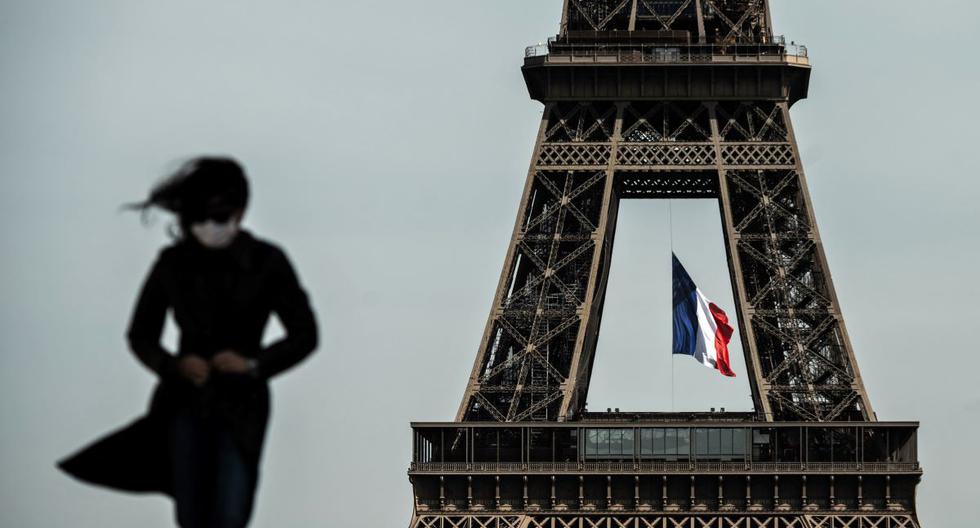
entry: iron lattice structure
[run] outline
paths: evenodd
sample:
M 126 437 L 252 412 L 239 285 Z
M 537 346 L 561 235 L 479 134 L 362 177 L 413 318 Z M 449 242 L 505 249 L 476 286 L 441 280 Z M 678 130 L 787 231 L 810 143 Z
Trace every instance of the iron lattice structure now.
M 815 515 L 797 516 L 789 515 L 777 516 L 767 515 L 747 516 L 714 514 L 710 515 L 649 516 L 637 515 L 596 516 L 566 515 L 462 515 L 450 517 L 428 515 L 420 516 L 414 526 L 418 528 L 713 528 L 918 528 L 915 522 L 909 515 Z
M 789 105 L 804 94 L 808 67 L 797 55 L 790 64 L 785 46 L 771 43 L 764 2 L 681 1 L 675 2 L 569 0 L 564 31 L 542 62 L 524 66 L 529 85 L 546 106 L 520 211 L 486 330 L 457 420 L 569 420 L 583 409 L 599 330 L 620 199 L 638 198 L 718 198 L 720 205 L 733 284 L 756 409 L 769 420 L 874 420 L 840 311 L 815 222 L 789 115 Z M 633 28 L 642 21 L 653 25 L 654 45 L 606 43 L 604 31 Z M 704 27 L 706 45 L 657 46 L 682 21 L 690 28 Z M 588 34 L 587 45 L 573 39 L 579 32 Z M 685 16 L 707 10 L 715 16 Z
M 810 73 L 806 50 L 774 36 L 766 0 L 566 0 L 559 33 L 546 47 L 528 47 L 523 72 L 531 97 L 545 106 L 505 266 L 455 424 L 488 423 L 501 427 L 494 438 L 461 429 L 417 429 L 412 474 L 417 497 L 413 528 L 485 527 L 612 528 L 915 527 L 914 490 L 922 470 L 915 466 L 880 466 L 874 473 L 862 474 L 867 463 L 888 464 L 915 459 L 915 431 L 905 436 L 874 430 L 877 420 L 865 390 L 828 269 L 790 117 L 790 106 L 807 96 Z M 616 417 L 584 412 L 607 287 L 620 199 L 716 199 L 719 205 L 738 321 L 756 411 L 751 416 L 686 418 L 673 415 L 624 417 L 610 430 Z M 522 423 L 605 423 L 579 429 L 569 438 L 551 435 L 551 463 L 518 483 L 500 476 L 512 463 L 528 469 L 535 461 L 535 445 L 545 434 Z M 825 459 L 856 464 L 849 475 L 812 477 L 809 486 L 827 499 L 808 497 L 807 473 Z M 754 428 L 759 423 L 829 424 L 782 440 Z M 640 447 L 640 435 L 670 435 L 688 438 L 673 454 Z M 601 442 L 613 431 L 634 450 L 614 456 L 588 450 Z M 725 481 L 748 479 L 740 491 L 714 493 L 700 480 L 706 471 Z M 674 460 L 686 453 L 691 465 L 675 474 L 655 465 L 643 470 L 645 460 Z M 731 434 L 743 451 L 713 452 L 708 438 Z M 641 502 L 641 494 L 662 476 L 662 500 Z M 744 468 L 698 464 L 740 456 Z M 616 486 L 632 487 L 636 500 L 614 500 Z M 608 473 L 603 501 L 601 484 L 589 483 L 595 471 Z M 578 473 L 578 494 L 560 491 Z M 851 434 L 832 424 L 863 424 Z M 478 497 L 487 487 L 494 477 L 495 496 Z M 744 424 L 732 430 L 712 424 L 734 421 Z M 633 477 L 618 473 L 631 461 Z M 550 496 L 538 477 L 550 477 Z M 506 496 L 523 485 L 522 499 Z M 692 440 L 704 433 L 704 446 Z

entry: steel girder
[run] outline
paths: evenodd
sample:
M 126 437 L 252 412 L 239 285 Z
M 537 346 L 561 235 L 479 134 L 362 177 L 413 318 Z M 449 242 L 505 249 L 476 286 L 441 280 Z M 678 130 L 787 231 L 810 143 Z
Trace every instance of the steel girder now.
M 605 145 L 598 154 L 589 149 L 572 152 L 568 170 L 531 170 L 494 306 L 467 392 L 461 418 L 504 421 L 555 420 L 567 415 L 572 391 L 580 386 L 575 380 L 580 376 L 582 352 L 593 349 L 598 328 L 588 324 L 590 319 L 597 320 L 603 297 L 606 273 L 617 202 L 613 193 L 614 174 L 608 154 L 614 146 L 622 122 L 615 105 L 574 105 L 566 109 L 553 108 L 542 123 L 537 152 L 547 144 L 595 142 Z M 587 169 L 601 157 L 606 158 L 602 166 Z
M 562 36 L 570 32 L 597 32 L 645 30 L 652 31 L 688 31 L 693 41 L 724 45 L 765 43 L 771 40 L 768 2 L 764 0 L 566 0 L 563 15 Z
M 813 215 L 786 103 L 646 101 L 605 103 L 589 102 L 547 104 L 512 241 L 484 336 L 457 419 L 502 421 L 561 420 L 572 418 L 584 408 L 606 289 L 619 200 L 625 198 L 718 198 L 743 344 L 756 408 L 765 419 L 818 421 L 875 420 L 841 316 Z
M 707 198 L 718 200 L 735 307 L 757 421 L 876 422 L 848 336 L 823 249 L 789 113 L 789 105 L 806 96 L 810 67 L 773 38 L 767 0 L 565 0 L 560 34 L 549 46 L 550 58 L 532 56 L 525 61 L 525 76 L 531 96 L 545 105 L 515 225 L 490 313 L 456 420 L 511 422 L 589 420 L 584 412 L 608 282 L 620 199 Z M 891 474 L 875 483 L 867 466 L 859 466 L 855 484 L 830 472 L 828 496 L 808 497 L 807 474 L 798 485 L 773 476 L 771 494 L 753 497 L 758 487 L 747 473 L 744 499 L 732 499 L 720 474 L 716 501 L 712 482 L 700 483 L 690 464 L 690 497 L 664 474 L 660 500 L 641 499 L 641 477 L 634 478 L 633 496 L 607 474 L 604 499 L 586 495 L 585 475 L 579 475 L 578 501 L 568 501 L 561 481 L 552 475 L 549 501 L 546 480 L 527 478 L 531 471 L 523 450 L 534 445 L 534 436 L 521 431 L 522 465 L 511 472 L 522 479 L 523 497 L 513 489 L 501 495 L 501 475 L 494 475 L 494 499 L 471 465 L 454 460 L 461 474 L 429 477 L 410 473 L 417 500 L 410 528 L 919 528 L 914 506 L 915 477 L 901 480 L 900 498 L 893 500 Z M 669 414 L 659 425 L 683 420 Z
M 435 515 L 419 514 L 412 520 L 410 528 L 920 528 L 913 515 L 897 513 L 849 513 L 841 512 L 816 514 L 796 513 L 732 514 L 718 513 L 709 513 L 681 515 L 657 514 L 642 515 L 621 513 L 573 515 L 556 513 L 548 514 L 489 514 L 443 514 Z

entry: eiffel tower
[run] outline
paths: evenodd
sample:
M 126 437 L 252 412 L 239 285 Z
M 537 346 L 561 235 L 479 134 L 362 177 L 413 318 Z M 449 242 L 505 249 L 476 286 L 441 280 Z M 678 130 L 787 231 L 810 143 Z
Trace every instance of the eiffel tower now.
M 530 94 L 544 109 L 517 219 L 486 328 L 455 422 L 413 424 L 413 456 L 409 473 L 415 499 L 411 528 L 917 528 L 914 493 L 923 473 L 917 459 L 917 422 L 878 422 L 866 393 L 829 272 L 788 111 L 807 94 L 811 70 L 805 49 L 774 35 L 767 0 L 565 0 L 559 33 L 545 45 L 528 47 L 522 71 Z M 754 411 L 747 413 L 588 412 L 585 407 L 607 286 L 619 203 L 625 199 L 717 199 Z

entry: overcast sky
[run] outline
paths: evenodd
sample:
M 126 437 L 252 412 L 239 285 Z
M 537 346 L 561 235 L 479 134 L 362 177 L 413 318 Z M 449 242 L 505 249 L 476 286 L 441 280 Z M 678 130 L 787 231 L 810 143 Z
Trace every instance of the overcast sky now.
M 477 349 L 517 209 L 541 107 L 528 99 L 519 71 L 525 45 L 543 41 L 557 30 L 561 0 L 403 1 L 7 0 L 0 2 L 0 226 L 4 248 L 0 278 L 0 525 L 16 528 L 171 527 L 170 503 L 162 498 L 124 495 L 80 485 L 55 471 L 55 460 L 143 412 L 154 380 L 128 353 L 122 338 L 136 291 L 159 247 L 167 242 L 163 215 L 148 227 L 118 206 L 141 197 L 175 160 L 198 153 L 229 153 L 243 161 L 253 180 L 254 200 L 246 222 L 252 232 L 285 245 L 311 295 L 322 324 L 322 345 L 312 360 L 274 382 L 274 408 L 254 526 L 282 528 L 406 526 L 411 510 L 409 421 L 453 419 Z M 977 110 L 980 4 L 966 0 L 774 0 L 775 30 L 809 46 L 814 70 L 810 96 L 793 111 L 819 224 L 852 340 L 874 407 L 882 420 L 921 420 L 920 453 L 927 474 L 918 494 L 921 518 L 926 527 L 969 528 L 976 526 L 976 439 L 980 431 L 977 337 L 980 245 Z M 670 409 L 673 371 L 677 409 L 751 408 L 741 351 L 734 353 L 739 379 L 727 380 L 683 357 L 670 366 L 669 243 L 665 202 L 635 201 L 623 206 L 608 298 L 589 408 Z M 674 201 L 674 246 L 703 290 L 733 311 L 716 204 Z

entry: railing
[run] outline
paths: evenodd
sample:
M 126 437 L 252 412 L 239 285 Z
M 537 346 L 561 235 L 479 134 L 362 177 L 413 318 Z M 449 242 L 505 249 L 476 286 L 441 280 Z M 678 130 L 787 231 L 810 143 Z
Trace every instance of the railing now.
M 528 507 L 534 509 L 545 509 L 550 508 L 551 502 L 549 498 L 528 498 Z
M 524 499 L 494 499 L 482 498 L 469 500 L 465 499 L 416 499 L 416 508 L 421 511 L 522 511 L 526 508 L 533 510 L 549 510 L 556 509 L 590 511 L 624 510 L 663 511 L 735 511 L 742 512 L 765 511 L 817 511 L 821 512 L 838 511 L 911 511 L 911 500 L 864 500 L 859 504 L 858 500 L 837 498 L 833 501 L 825 497 L 808 499 L 805 503 L 798 499 L 787 499 L 753 498 L 749 500 L 741 498 L 732 499 L 698 498 L 692 503 L 689 499 L 669 498 L 665 507 L 661 498 L 644 498 L 637 503 L 632 499 L 610 501 L 606 498 L 588 497 L 581 499 L 560 499 L 555 502 L 556 508 L 552 508 L 551 499 L 534 498 Z
M 919 463 L 883 462 L 860 463 L 854 462 L 821 462 L 813 463 L 791 462 L 754 462 L 688 461 L 642 461 L 632 462 L 589 461 L 585 462 L 472 462 L 412 462 L 409 471 L 419 473 L 584 473 L 688 473 L 692 472 L 713 473 L 742 473 L 746 472 L 765 473 L 904 473 L 920 471 Z
M 502 498 L 498 501 L 501 509 L 518 509 L 523 508 L 523 499 L 507 498 Z
M 548 54 L 548 45 L 543 43 L 538 43 L 538 44 L 527 46 L 525 50 L 525 58 L 529 58 L 533 57 L 544 56 Z
M 581 509 L 603 509 L 606 507 L 607 501 L 605 498 L 584 498 L 581 502 Z
M 439 499 L 430 499 L 416 498 L 416 509 L 420 511 L 437 511 L 442 509 L 442 505 Z
M 447 498 L 442 501 L 444 505 L 442 509 L 455 510 L 465 510 L 469 508 L 469 499 L 456 498 L 452 499 Z
M 731 510 L 740 511 L 745 509 L 746 505 L 744 499 L 740 498 L 724 498 L 717 508 L 720 510 Z
M 788 510 L 797 511 L 801 509 L 802 505 L 800 499 L 792 498 L 780 498 L 778 501 L 774 500 L 773 503 L 774 504 L 773 509 L 778 511 L 781 510 Z
M 492 498 L 472 498 L 470 509 L 486 509 L 488 510 L 496 508 L 496 500 Z
M 734 44 L 726 45 L 704 44 L 681 45 L 659 44 L 565 44 L 549 40 L 548 44 L 540 43 L 525 47 L 525 58 L 548 57 L 548 62 L 645 63 L 701 63 L 738 61 L 739 60 L 807 62 L 808 54 L 808 47 L 793 42 L 787 45 L 784 40 L 768 44 Z
M 774 503 L 772 499 L 761 499 L 754 498 L 745 501 L 749 504 L 744 508 L 748 511 L 758 510 L 765 511 L 769 511 L 773 509 Z

